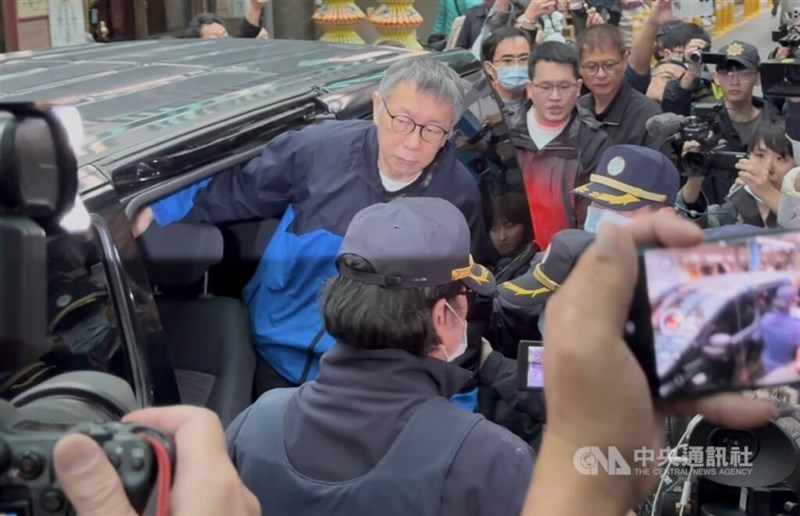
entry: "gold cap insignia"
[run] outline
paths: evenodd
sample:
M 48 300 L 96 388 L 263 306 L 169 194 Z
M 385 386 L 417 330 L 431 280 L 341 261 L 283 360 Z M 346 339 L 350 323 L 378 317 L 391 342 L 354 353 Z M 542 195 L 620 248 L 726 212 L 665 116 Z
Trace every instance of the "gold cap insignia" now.
M 733 57 L 741 56 L 744 52 L 744 48 L 741 44 L 737 42 L 732 42 L 728 47 L 726 54 Z

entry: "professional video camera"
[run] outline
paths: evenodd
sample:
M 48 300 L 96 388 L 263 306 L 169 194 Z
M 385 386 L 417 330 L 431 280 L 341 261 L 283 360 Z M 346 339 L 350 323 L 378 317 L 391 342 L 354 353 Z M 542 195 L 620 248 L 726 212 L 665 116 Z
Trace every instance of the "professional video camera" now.
M 57 441 L 68 433 L 83 433 L 98 442 L 116 468 L 132 506 L 139 512 L 145 509 L 157 478 L 162 478 L 155 501 L 161 514 L 169 487 L 165 482 L 174 466 L 174 448 L 170 437 L 153 428 L 119 422 L 120 418 L 138 405 L 131 387 L 122 379 L 104 373 L 79 371 L 54 376 L 17 394 L 12 399 L 0 399 L 0 514 L 34 516 L 72 513 L 70 505 L 58 487 L 52 464 L 52 451 Z M 65 230 L 60 222 L 77 200 L 77 163 L 59 109 L 33 103 L 0 103 L 0 271 L 0 385 L 7 384 L 25 373 L 25 365 L 42 352 L 47 326 L 46 282 L 47 274 L 47 240 Z
M 664 139 L 665 152 L 670 153 L 673 160 L 685 175 L 691 177 L 703 176 L 714 170 L 733 170 L 737 161 L 745 156 L 745 153 L 725 151 L 726 141 L 721 137 L 716 112 L 717 104 L 695 104 L 692 109 L 692 116 L 685 117 L 671 113 L 664 113 L 651 118 L 646 124 L 646 131 L 654 136 Z M 684 143 L 695 140 L 700 146 L 683 153 Z
M 698 416 L 692 420 L 673 418 L 668 429 L 670 440 L 675 450 L 669 469 L 664 465 L 652 513 L 664 516 L 791 516 L 800 514 L 798 495 L 800 491 L 800 414 L 791 401 L 785 402 L 779 398 L 785 393 L 779 389 L 768 393 L 778 412 L 775 420 L 758 429 L 742 430 L 722 427 L 709 423 Z
M 760 68 L 761 72 L 761 79 L 763 94 L 769 97 L 800 97 L 800 57 L 796 53 L 794 57 L 778 61 L 770 61 L 762 63 Z

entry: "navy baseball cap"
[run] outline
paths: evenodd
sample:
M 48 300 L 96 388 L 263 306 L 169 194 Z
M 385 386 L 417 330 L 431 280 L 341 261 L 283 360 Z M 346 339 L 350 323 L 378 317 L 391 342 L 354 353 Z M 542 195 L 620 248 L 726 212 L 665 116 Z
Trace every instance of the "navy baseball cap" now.
M 554 236 L 548 248 L 534 259 L 531 269 L 523 275 L 498 285 L 498 292 L 499 298 L 513 305 L 524 307 L 531 307 L 545 304 L 550 295 L 557 290 L 566 279 L 582 254 L 594 239 L 594 235 L 585 231 L 576 229 L 567 229 L 559 232 Z
M 575 189 L 575 193 L 591 200 L 604 207 L 617 211 L 630 211 L 655 203 L 674 206 L 680 186 L 680 175 L 674 164 L 663 154 L 653 149 L 632 145 L 615 145 L 607 148 L 602 154 L 596 172 L 590 176 L 590 182 Z
M 745 42 L 735 41 L 722 47 L 718 53 L 725 54 L 725 64 L 717 66 L 723 68 L 730 62 L 737 63 L 749 69 L 757 69 L 760 65 L 760 57 L 757 47 Z
M 346 232 L 339 254 L 354 254 L 368 261 L 375 268 L 375 273 L 356 271 L 340 265 L 339 274 L 352 280 L 388 288 L 415 288 L 434 287 L 460 281 L 471 290 L 485 296 L 492 296 L 496 291 L 495 279 L 488 269 L 474 262 L 470 253 L 471 241 L 469 227 L 463 213 L 450 202 L 437 198 L 401 197 L 386 203 L 375 204 L 361 210 L 353 218 Z

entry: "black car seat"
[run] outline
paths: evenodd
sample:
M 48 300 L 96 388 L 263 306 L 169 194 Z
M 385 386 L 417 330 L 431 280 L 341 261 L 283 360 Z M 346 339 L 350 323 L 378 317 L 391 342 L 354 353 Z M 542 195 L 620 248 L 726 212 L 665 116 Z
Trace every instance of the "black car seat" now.
M 209 268 L 223 260 L 223 239 L 220 230 L 213 225 L 176 223 L 162 228 L 153 226 L 142 236 L 141 241 L 151 282 L 156 289 L 156 301 L 165 335 L 168 342 L 168 353 L 174 369 L 182 403 L 207 407 L 216 413 L 225 426 L 252 402 L 252 388 L 255 369 L 255 355 L 247 309 L 241 299 L 211 295 L 207 289 Z

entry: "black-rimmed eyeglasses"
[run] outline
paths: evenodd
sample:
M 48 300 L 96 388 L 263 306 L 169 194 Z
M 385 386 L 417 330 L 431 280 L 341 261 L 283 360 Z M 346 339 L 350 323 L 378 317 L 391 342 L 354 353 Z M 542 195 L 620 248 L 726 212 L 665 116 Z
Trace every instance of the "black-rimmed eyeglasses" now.
M 433 144 L 439 143 L 445 138 L 448 133 L 445 129 L 435 125 L 422 125 L 417 123 L 409 117 L 404 115 L 393 115 L 390 111 L 384 99 L 382 99 L 383 106 L 391 120 L 391 128 L 396 134 L 408 135 L 415 131 L 418 126 L 420 129 L 420 135 L 423 141 Z

